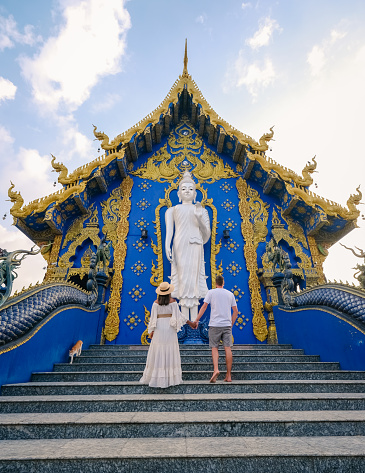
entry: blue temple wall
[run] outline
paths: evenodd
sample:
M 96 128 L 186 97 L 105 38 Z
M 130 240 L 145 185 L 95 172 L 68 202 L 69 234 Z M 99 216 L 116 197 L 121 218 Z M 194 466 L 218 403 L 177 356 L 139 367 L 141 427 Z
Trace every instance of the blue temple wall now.
M 52 371 L 54 363 L 69 362 L 68 351 L 78 340 L 83 340 L 83 349 L 87 349 L 90 344 L 99 343 L 101 330 L 104 319 L 103 307 L 92 310 L 73 306 L 54 311 L 39 325 L 34 328 L 31 332 L 12 344 L 0 349 L 0 387 L 5 384 L 24 382 L 29 382 L 32 372 L 39 371 Z
M 155 209 L 165 197 L 165 192 L 170 186 L 172 182 L 161 182 L 132 175 L 133 183 L 131 194 L 131 209 L 128 217 L 129 229 L 126 240 L 127 250 L 123 274 L 123 283 L 121 295 L 120 324 L 119 333 L 113 341 L 105 343 L 120 344 L 140 344 L 142 335 L 146 328 L 146 316 L 156 297 L 155 288 L 150 281 L 152 274 L 152 263 L 157 264 L 157 257 L 153 250 L 151 242 L 157 244 Z M 251 299 L 248 282 L 249 276 L 244 257 L 244 241 L 241 231 L 241 217 L 238 206 L 239 200 L 236 184 L 237 178 L 223 178 L 211 183 L 202 181 L 201 187 L 207 191 L 207 198 L 212 200 L 217 212 L 217 223 L 215 244 L 221 241 L 222 245 L 215 262 L 216 268 L 222 267 L 225 280 L 225 288 L 236 293 L 239 316 L 233 330 L 233 335 L 236 343 L 260 343 L 253 333 Z M 270 195 L 264 195 L 262 190 L 265 179 L 260 170 L 254 167 L 247 184 L 258 193 L 259 199 L 267 204 L 268 218 L 266 225 L 268 231 L 265 242 L 259 243 L 257 250 L 257 266 L 262 267 L 261 259 L 266 250 L 266 244 L 271 238 L 271 223 L 273 209 L 280 210 L 280 198 Z M 91 199 L 93 207 L 98 209 L 99 238 L 102 237 L 103 220 L 101 204 L 106 202 L 114 190 L 121 184 L 116 179 L 114 188 L 110 188 L 107 194 L 95 194 Z M 170 272 L 170 264 L 166 258 L 164 247 L 166 206 L 162 206 L 159 212 L 163 262 L 163 280 L 169 280 Z M 152 152 L 141 155 L 134 164 L 133 170 L 139 169 L 160 149 L 166 145 L 168 153 L 172 157 L 169 139 L 165 137 L 158 146 L 153 147 Z M 243 172 L 230 157 L 228 148 L 220 154 L 203 139 L 206 149 L 210 150 L 217 156 L 239 176 L 243 176 Z M 87 247 L 96 250 L 95 245 L 89 238 L 79 246 L 72 261 L 74 267 L 80 267 L 83 253 Z M 211 251 L 212 239 L 204 246 L 207 281 L 208 288 L 212 288 L 211 265 Z M 294 269 L 298 263 L 294 250 L 283 242 L 284 249 L 288 252 Z M 173 190 L 169 196 L 173 206 L 178 204 L 177 190 Z M 224 239 L 222 231 L 226 228 L 230 229 L 230 239 Z M 266 300 L 266 291 L 261 284 L 261 295 L 264 304 Z M 206 205 L 212 225 L 213 217 L 212 208 Z M 143 240 L 140 232 L 145 228 L 149 236 Z M 68 250 L 71 241 L 65 248 L 61 248 L 60 256 Z M 310 257 L 309 248 L 302 248 L 303 253 Z M 201 321 L 207 321 L 209 317 L 209 309 Z M 202 194 L 198 189 L 197 202 L 202 200 Z M 106 301 L 110 296 L 110 286 L 106 291 Z M 112 268 L 114 251 L 111 247 L 111 266 Z M 225 147 L 232 145 L 228 140 Z
M 348 370 L 365 370 L 365 327 L 361 328 L 347 319 L 342 315 L 333 310 L 320 308 L 286 309 L 278 306 L 274 308 L 274 315 L 278 338 L 278 342 L 282 344 L 292 344 L 294 348 L 304 349 L 305 353 L 309 355 L 320 355 L 321 361 L 328 362 L 340 362 L 341 369 Z

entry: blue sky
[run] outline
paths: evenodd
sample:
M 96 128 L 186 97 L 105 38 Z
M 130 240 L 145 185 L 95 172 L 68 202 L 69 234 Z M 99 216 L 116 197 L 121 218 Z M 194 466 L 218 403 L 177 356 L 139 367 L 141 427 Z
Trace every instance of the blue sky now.
M 269 156 L 298 173 L 313 156 L 317 155 L 316 193 L 344 205 L 360 183 L 365 197 L 365 171 L 363 137 L 365 98 L 365 2 L 361 0 L 274 1 L 158 0 L 35 0 L 1 0 L 0 5 L 0 154 L 1 168 L 0 215 L 8 214 L 5 220 L 0 219 L 0 246 L 9 249 L 32 246 L 12 225 L 9 215 L 10 203 L 6 201 L 10 178 L 27 202 L 54 191 L 55 174 L 50 171 L 51 152 L 71 170 L 98 156 L 98 142 L 93 141 L 92 123 L 112 138 L 129 128 L 159 105 L 182 70 L 185 38 L 188 38 L 189 71 L 205 97 L 218 114 L 241 131 L 257 139 L 274 124 L 275 136 Z M 337 243 L 331 250 L 324 269 L 330 279 L 351 279 L 353 266 L 360 262 Z M 20 274 L 18 285 L 23 286 L 42 278 L 44 264 L 41 258 L 28 262 Z M 347 245 L 365 248 L 365 222 L 360 216 L 359 228 L 342 240 Z

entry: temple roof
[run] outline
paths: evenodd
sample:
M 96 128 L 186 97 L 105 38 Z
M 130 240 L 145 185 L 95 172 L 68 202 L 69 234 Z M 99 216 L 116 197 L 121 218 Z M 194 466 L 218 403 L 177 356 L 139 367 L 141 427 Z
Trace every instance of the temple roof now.
M 359 189 L 347 200 L 348 209 L 310 192 L 309 187 L 313 182 L 311 175 L 315 170 L 317 164 L 315 158 L 304 167 L 301 176 L 276 162 L 266 155 L 268 143 L 274 136 L 273 127 L 257 141 L 236 129 L 218 115 L 208 103 L 189 73 L 187 68 L 188 60 L 186 43 L 183 72 L 174 83 L 166 97 L 156 109 L 128 130 L 111 139 L 94 125 L 94 135 L 100 142 L 105 154 L 69 173 L 67 168 L 53 156 L 51 162 L 53 169 L 59 173 L 57 181 L 64 186 L 61 190 L 25 205 L 20 193 L 14 190 L 14 183 L 9 189 L 8 194 L 13 206 L 10 211 L 14 218 L 16 226 L 35 242 L 53 239 L 55 234 L 62 234 L 64 221 L 70 217 L 86 213 L 95 192 L 105 193 L 110 185 L 115 185 L 115 180 L 124 178 L 128 172 L 128 166 L 146 153 L 150 153 L 163 137 L 169 135 L 172 130 L 183 118 L 189 122 L 200 136 L 205 138 L 210 146 L 218 152 L 229 156 L 239 167 L 244 178 L 253 180 L 263 187 L 263 194 L 270 194 L 281 200 L 283 211 L 301 223 L 305 213 L 308 221 L 307 233 L 332 245 L 356 226 L 356 220 L 360 212 L 356 207 L 360 202 L 362 195 Z

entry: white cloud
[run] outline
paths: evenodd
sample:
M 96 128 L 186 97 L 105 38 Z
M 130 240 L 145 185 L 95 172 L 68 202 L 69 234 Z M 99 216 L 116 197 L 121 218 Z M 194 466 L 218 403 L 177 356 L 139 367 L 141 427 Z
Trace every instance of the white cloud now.
M 51 172 L 51 156 L 41 156 L 37 150 L 33 149 L 20 148 L 18 152 L 15 152 L 11 142 L 1 150 L 0 159 L 2 163 L 2 170 L 0 177 L 1 194 L 5 197 L 11 181 L 15 184 L 15 190 L 20 191 L 26 205 L 30 201 L 43 196 L 48 195 L 56 190 L 52 184 L 56 177 Z M 10 208 L 11 204 L 7 203 L 5 208 Z M 1 136 L 1 127 L 0 129 L 0 138 Z M 12 156 L 11 160 L 8 156 Z
M 244 54 L 241 50 L 239 56 L 234 65 L 234 73 L 230 80 L 234 81 L 233 85 L 238 88 L 244 85 L 252 96 L 254 98 L 256 98 L 260 90 L 266 87 L 275 81 L 276 75 L 272 61 L 267 58 L 263 63 L 257 62 L 259 61 L 249 64 L 244 61 Z
M 310 52 L 307 57 L 307 61 L 310 66 L 311 70 L 311 74 L 314 76 L 318 75 L 320 73 L 324 66 L 326 61 L 326 58 L 324 49 L 318 46 L 314 46 Z
M 103 100 L 94 104 L 91 109 L 93 113 L 95 113 L 104 112 L 109 110 L 113 107 L 114 107 L 116 103 L 120 102 L 122 99 L 121 95 L 116 93 L 107 93 L 103 96 Z
M 256 50 L 260 48 L 269 44 L 273 34 L 276 31 L 281 31 L 280 27 L 276 20 L 267 17 L 260 21 L 259 28 L 252 37 L 246 40 L 246 44 L 248 44 L 252 49 Z
M 15 96 L 17 88 L 11 81 L 0 76 L 0 102 L 3 100 L 11 100 L 15 98 Z
M 6 145 L 12 144 L 14 142 L 14 138 L 12 137 L 10 133 L 6 128 L 1 125 L 0 126 L 0 141 L 2 144 L 2 148 L 4 147 L 4 143 Z
M 206 19 L 206 15 L 205 14 L 203 15 L 199 15 L 198 18 L 197 16 L 195 20 L 197 23 L 204 24 Z
M 314 45 L 310 52 L 308 53 L 307 58 L 307 62 L 309 65 L 312 76 L 319 76 L 326 64 L 330 57 L 333 51 L 333 47 L 337 41 L 341 40 L 346 37 L 346 33 L 336 30 L 332 30 L 328 39 L 323 40 L 320 45 Z
M 90 92 L 101 77 L 119 72 L 121 68 L 121 58 L 125 54 L 126 44 L 126 34 L 131 25 L 129 13 L 124 7 L 124 2 L 120 0 L 108 0 L 107 4 L 102 0 L 84 0 L 80 2 L 71 1 L 61 2 L 64 24 L 61 28 L 58 36 L 50 37 L 45 43 L 40 52 L 32 58 L 21 58 L 21 66 L 23 74 L 31 82 L 33 95 L 36 102 L 46 111 L 56 111 L 62 107 L 68 112 L 74 111 L 89 98 Z
M 265 120 L 268 126 L 275 123 L 275 141 L 272 145 L 273 151 L 268 154 L 278 162 L 294 170 L 299 174 L 307 161 L 316 155 L 318 172 L 312 176 L 319 187 L 311 186 L 311 190 L 346 207 L 346 201 L 360 183 L 365 202 L 365 161 L 363 157 L 363 105 L 365 101 L 365 90 L 363 86 L 365 82 L 365 48 L 364 41 L 353 41 L 347 40 L 342 49 L 337 48 L 334 54 L 328 49 L 320 77 L 311 76 L 291 93 L 277 94 L 270 107 L 265 109 Z M 325 273 L 329 279 L 346 280 L 353 281 L 353 267 L 361 261 L 337 243 L 331 250 L 325 264 Z M 364 248 L 365 234 L 365 221 L 360 218 L 357 224 L 361 227 L 351 232 L 341 241 L 347 246 Z M 358 207 L 361 213 L 365 213 L 363 204 Z M 260 115 L 260 131 L 264 126 Z
M 252 6 L 250 2 L 245 3 L 244 1 L 241 6 L 243 10 L 244 9 L 249 8 Z
M 0 15 L 0 51 L 5 50 L 3 49 L 14 47 L 15 43 L 25 44 L 31 46 L 43 39 L 38 35 L 36 36 L 33 31 L 34 27 L 31 25 L 26 25 L 24 28 L 24 33 L 20 33 L 17 28 L 17 24 L 12 15 L 6 18 Z

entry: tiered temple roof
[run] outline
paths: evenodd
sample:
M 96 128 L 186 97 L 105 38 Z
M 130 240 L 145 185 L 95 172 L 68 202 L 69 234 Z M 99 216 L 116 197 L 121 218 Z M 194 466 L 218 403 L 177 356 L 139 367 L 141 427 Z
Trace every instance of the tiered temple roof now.
M 15 191 L 13 183 L 9 189 L 8 194 L 13 205 L 10 211 L 14 218 L 15 225 L 36 243 L 53 240 L 55 235 L 63 234 L 66 220 L 85 214 L 97 193 L 105 193 L 128 174 L 129 167 L 143 155 L 152 152 L 171 131 L 183 118 L 188 120 L 200 136 L 206 139 L 208 145 L 218 153 L 224 154 L 236 164 L 238 172 L 245 178 L 257 183 L 262 189 L 263 193 L 277 198 L 285 214 L 290 216 L 304 227 L 307 235 L 315 237 L 318 243 L 325 243 L 330 246 L 356 227 L 356 220 L 360 213 L 356 206 L 360 203 L 362 195 L 359 189 L 349 197 L 346 208 L 312 193 L 309 188 L 313 182 L 312 174 L 315 170 L 317 164 L 315 158 L 305 166 L 300 175 L 276 162 L 266 155 L 269 141 L 274 137 L 273 127 L 257 141 L 236 129 L 219 116 L 207 102 L 189 73 L 187 68 L 188 58 L 185 44 L 184 71 L 175 82 L 163 102 L 152 112 L 130 129 L 112 139 L 94 126 L 94 133 L 105 153 L 89 163 L 76 169 L 72 173 L 52 155 L 51 165 L 59 173 L 57 181 L 63 185 L 61 190 L 25 205 L 20 193 Z

